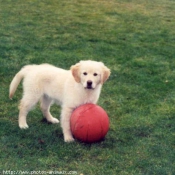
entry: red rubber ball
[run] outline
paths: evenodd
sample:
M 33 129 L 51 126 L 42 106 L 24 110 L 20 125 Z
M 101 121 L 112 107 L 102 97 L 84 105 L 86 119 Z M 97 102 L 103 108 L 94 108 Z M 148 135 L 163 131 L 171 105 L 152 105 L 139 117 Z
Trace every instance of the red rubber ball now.
M 93 104 L 86 104 L 79 107 L 74 110 L 71 116 L 70 123 L 72 133 L 74 137 L 75 138 L 79 140 L 87 143 L 91 143 L 101 141 L 106 135 L 109 129 L 109 119 L 107 114 L 105 110 L 101 107 L 97 105 Z

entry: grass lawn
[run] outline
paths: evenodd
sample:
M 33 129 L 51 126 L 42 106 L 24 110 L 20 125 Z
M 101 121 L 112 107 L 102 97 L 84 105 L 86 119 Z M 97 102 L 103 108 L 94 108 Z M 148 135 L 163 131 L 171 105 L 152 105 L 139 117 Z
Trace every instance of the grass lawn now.
M 175 73 L 175 0 L 111 0 L 107 1 L 101 0 L 71 0 L 67 1 L 59 0 L 0 0 L 0 92 L 1 96 L 0 105 L 0 174 L 28 174 L 34 171 L 42 171 L 43 174 L 54 173 L 88 175 L 175 175 Z M 13 77 L 21 67 L 27 64 L 38 64 L 46 62 L 62 68 L 67 69 L 78 61 L 88 59 L 102 61 L 110 68 L 112 73 L 109 80 L 104 86 L 98 104 L 106 110 L 110 118 L 110 129 L 104 141 L 92 144 L 85 144 L 77 141 L 73 143 L 64 143 L 60 125 L 52 125 L 42 122 L 42 116 L 38 105 L 28 116 L 28 123 L 30 127 L 28 130 L 20 130 L 18 126 L 18 105 L 22 95 L 22 85 L 19 86 L 13 100 L 8 100 L 8 88 Z M 53 105 L 51 109 L 53 116 L 59 118 L 60 112 L 60 107 Z M 33 174 L 41 174 L 41 172 L 33 172 Z

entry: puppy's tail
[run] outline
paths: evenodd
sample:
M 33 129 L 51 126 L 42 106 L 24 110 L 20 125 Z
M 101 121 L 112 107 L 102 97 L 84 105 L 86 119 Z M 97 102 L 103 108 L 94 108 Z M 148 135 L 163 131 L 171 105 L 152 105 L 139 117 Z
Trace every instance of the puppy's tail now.
M 9 92 L 9 97 L 11 100 L 18 86 L 21 81 L 26 75 L 29 70 L 30 72 L 30 70 L 32 66 L 28 65 L 30 66 L 26 66 L 21 69 L 15 76 L 12 81 L 10 85 Z

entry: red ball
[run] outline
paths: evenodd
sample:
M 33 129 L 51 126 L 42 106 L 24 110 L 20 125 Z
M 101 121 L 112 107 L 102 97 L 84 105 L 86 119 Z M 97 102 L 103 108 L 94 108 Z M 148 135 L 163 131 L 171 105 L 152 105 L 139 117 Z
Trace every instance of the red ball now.
M 72 133 L 74 137 L 75 138 L 79 140 L 84 142 L 89 143 L 97 142 L 103 139 L 106 135 L 109 129 L 109 119 L 107 114 L 104 109 L 97 105 L 93 104 L 86 104 L 79 107 L 74 110 L 71 116 L 70 122 L 71 128 Z

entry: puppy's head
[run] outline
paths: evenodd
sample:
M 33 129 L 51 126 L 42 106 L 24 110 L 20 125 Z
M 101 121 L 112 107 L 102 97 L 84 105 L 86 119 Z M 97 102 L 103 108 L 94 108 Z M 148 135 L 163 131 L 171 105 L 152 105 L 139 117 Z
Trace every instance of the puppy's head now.
M 71 67 L 71 71 L 74 78 L 77 83 L 81 83 L 85 89 L 95 89 L 97 85 L 102 84 L 109 78 L 110 74 L 110 70 L 101 62 L 92 61 L 88 60 L 89 61 L 81 61 L 75 65 Z

